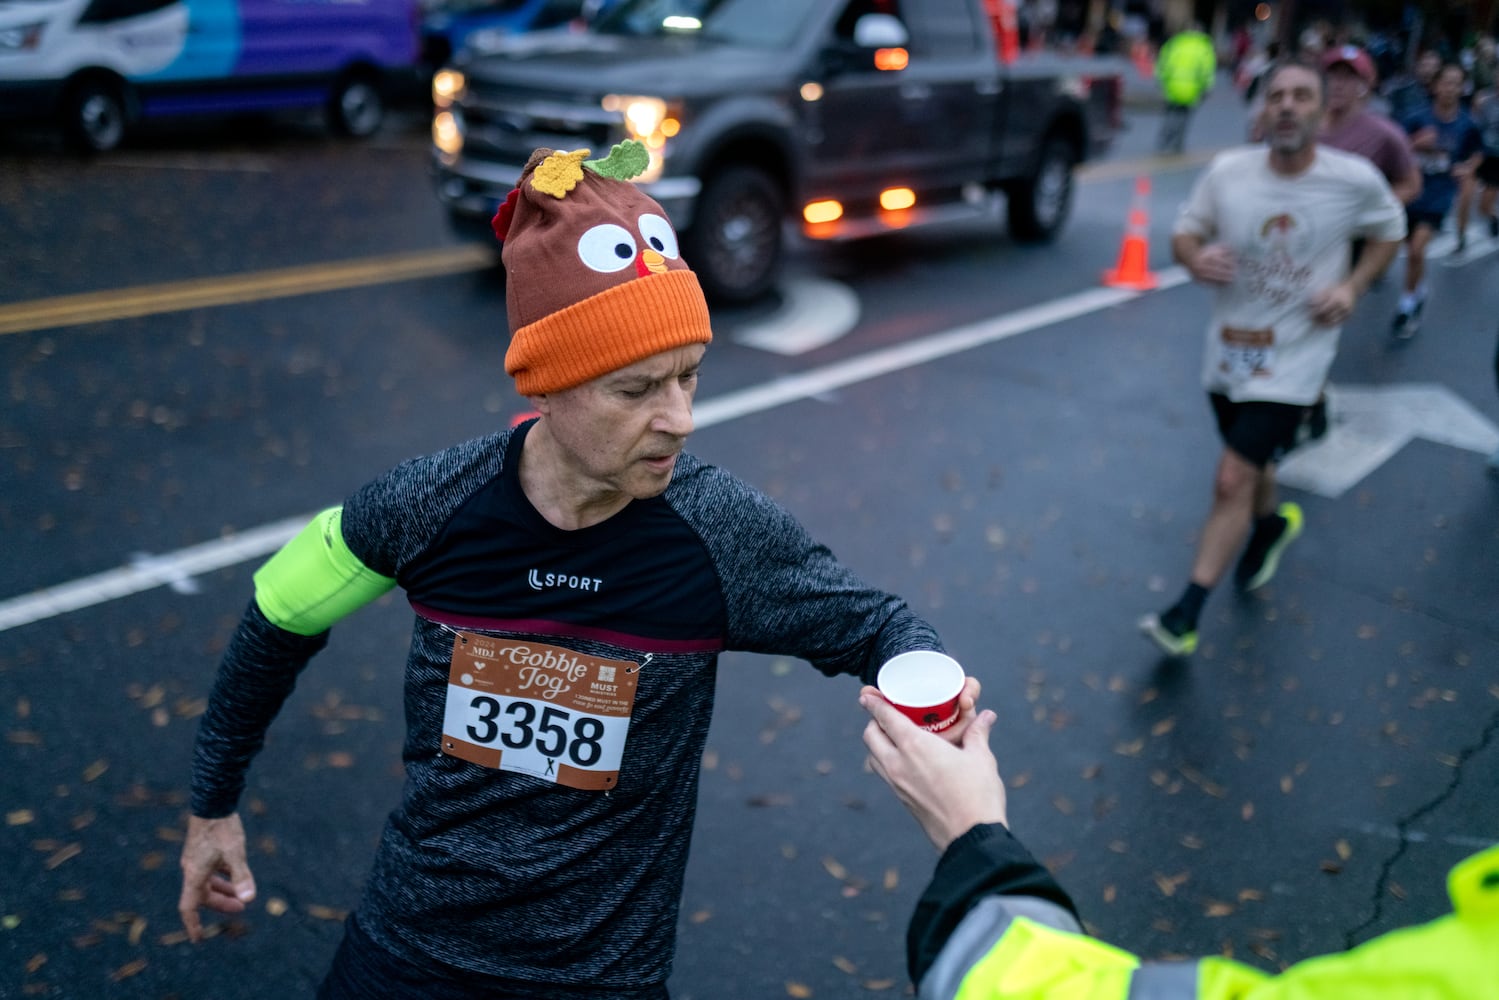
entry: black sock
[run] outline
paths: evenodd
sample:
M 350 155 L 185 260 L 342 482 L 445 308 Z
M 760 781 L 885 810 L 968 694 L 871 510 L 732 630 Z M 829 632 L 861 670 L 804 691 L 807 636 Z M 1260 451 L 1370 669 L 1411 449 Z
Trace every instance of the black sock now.
M 1194 582 L 1190 582 L 1176 604 L 1162 616 L 1163 623 L 1169 626 L 1181 626 L 1180 631 L 1190 631 L 1195 630 L 1204 603 L 1209 593 L 1208 589 Z

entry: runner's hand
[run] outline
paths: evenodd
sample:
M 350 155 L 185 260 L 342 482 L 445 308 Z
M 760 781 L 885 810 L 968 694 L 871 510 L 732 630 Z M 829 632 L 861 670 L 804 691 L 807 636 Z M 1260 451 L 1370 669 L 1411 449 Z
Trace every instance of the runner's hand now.
M 1327 326 L 1335 326 L 1344 323 L 1351 313 L 1356 300 L 1353 289 L 1345 282 L 1319 292 L 1312 296 L 1309 303 L 1313 319 L 1318 323 Z
M 947 729 L 938 734 L 950 743 L 956 746 L 962 745 L 965 732 L 976 717 L 976 704 L 981 692 L 981 685 L 976 677 L 966 676 L 959 698 L 959 715 L 956 721 Z
M 198 910 L 201 905 L 221 913 L 241 913 L 256 894 L 255 884 L 247 862 L 245 834 L 239 815 L 235 813 L 223 818 L 209 819 L 190 817 L 181 858 L 183 885 L 179 903 L 179 913 L 190 940 L 196 943 L 203 938 Z
M 1190 262 L 1188 268 L 1194 278 L 1199 281 L 1210 284 L 1229 284 L 1234 281 L 1236 272 L 1236 258 L 1233 249 L 1226 244 L 1216 243 L 1201 247 Z

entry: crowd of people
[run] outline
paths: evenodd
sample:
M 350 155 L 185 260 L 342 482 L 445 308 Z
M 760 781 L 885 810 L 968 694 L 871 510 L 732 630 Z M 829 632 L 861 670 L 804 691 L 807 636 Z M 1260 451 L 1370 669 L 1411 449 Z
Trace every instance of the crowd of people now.
M 336 623 L 398 586 L 415 613 L 406 664 L 406 787 L 380 838 L 372 874 L 318 995 L 326 1000 L 664 999 L 719 652 L 730 649 L 793 654 L 826 673 L 860 677 L 869 760 L 937 846 L 941 856 L 907 932 L 909 972 L 922 998 L 1199 997 L 1499 997 L 1499 846 L 1477 854 L 1451 873 L 1454 915 L 1271 975 L 1224 959 L 1151 964 L 1083 935 L 1074 903 L 1009 831 L 1004 786 L 988 744 L 994 713 L 978 710 L 979 684 L 967 681 L 956 726 L 934 735 L 895 711 L 871 685 L 883 663 L 905 651 L 942 648 L 937 632 L 897 596 L 865 584 L 764 493 L 685 452 L 699 367 L 713 336 L 705 300 L 664 211 L 627 180 L 643 166 L 643 150 L 622 145 L 605 157 L 538 149 L 494 221 L 503 248 L 511 340 L 504 367 L 536 415 L 513 427 L 397 466 L 322 514 L 254 575 L 254 594 L 222 661 L 197 737 L 179 911 L 193 941 L 203 936 L 199 910 L 241 913 L 257 894 L 238 808 L 249 769 L 279 708 Z M 1306 60 L 1278 60 L 1256 78 L 1257 121 L 1264 143 L 1220 153 L 1196 183 L 1175 224 L 1171 251 L 1195 279 L 1215 289 L 1201 372 L 1222 441 L 1211 505 L 1185 592 L 1141 628 L 1168 655 L 1192 654 L 1203 603 L 1238 554 L 1236 584 L 1263 587 L 1302 525 L 1301 509 L 1276 497 L 1275 463 L 1326 428 L 1324 387 L 1342 323 L 1407 241 L 1407 281 L 1395 330 L 1412 335 L 1426 297 L 1420 252 L 1471 183 L 1485 185 L 1477 205 L 1492 214 L 1497 138 L 1492 124 L 1493 79 L 1465 100 L 1466 69 L 1438 63 L 1423 104 L 1414 93 L 1398 126 L 1369 108 L 1379 77 L 1367 51 L 1337 45 Z M 1192 39 L 1162 80 L 1212 77 L 1211 55 Z M 1167 148 L 1178 149 L 1188 115 L 1175 114 Z

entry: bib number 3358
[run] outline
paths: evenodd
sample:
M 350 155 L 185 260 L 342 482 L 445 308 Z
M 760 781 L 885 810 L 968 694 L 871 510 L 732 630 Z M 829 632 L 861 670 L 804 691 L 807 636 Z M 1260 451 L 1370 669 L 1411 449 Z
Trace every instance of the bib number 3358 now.
M 486 767 L 523 773 L 574 788 L 596 790 L 616 787 L 640 670 L 635 663 L 588 656 L 560 647 L 460 632 L 455 641 L 444 715 L 442 752 Z

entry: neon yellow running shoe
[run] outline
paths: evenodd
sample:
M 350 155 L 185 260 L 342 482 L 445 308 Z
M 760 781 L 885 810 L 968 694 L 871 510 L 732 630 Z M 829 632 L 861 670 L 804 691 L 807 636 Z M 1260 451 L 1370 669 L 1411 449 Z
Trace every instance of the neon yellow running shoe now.
M 1141 632 L 1155 643 L 1166 655 L 1174 657 L 1185 657 L 1190 655 L 1196 650 L 1198 643 L 1198 634 L 1195 629 L 1179 633 L 1173 631 L 1155 612 L 1141 618 L 1138 625 Z
M 1303 532 L 1304 514 L 1297 503 L 1286 502 L 1279 505 L 1276 513 L 1283 522 L 1282 530 L 1268 542 L 1262 538 L 1251 538 L 1250 544 L 1236 570 L 1235 578 L 1242 590 L 1248 592 L 1256 590 L 1270 582 L 1277 570 L 1280 559 L 1286 548 Z

